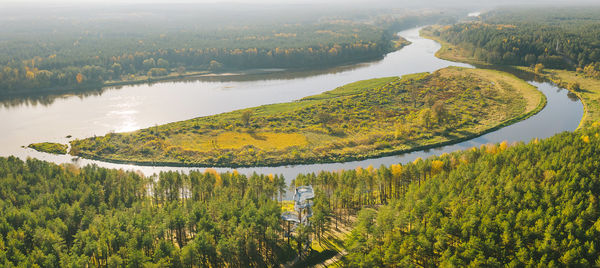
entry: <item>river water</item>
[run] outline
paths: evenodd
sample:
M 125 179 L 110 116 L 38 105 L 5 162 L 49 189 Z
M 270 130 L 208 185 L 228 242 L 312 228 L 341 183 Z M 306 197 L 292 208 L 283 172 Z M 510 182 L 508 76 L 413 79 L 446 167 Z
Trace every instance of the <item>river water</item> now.
M 357 80 L 432 71 L 449 66 L 474 67 L 469 65 L 442 60 L 433 56 L 441 46 L 432 40 L 420 38 L 417 27 L 398 33 L 413 43 L 400 50 L 390 53 L 378 61 L 331 69 L 291 73 L 287 72 L 239 78 L 234 77 L 205 80 L 190 80 L 126 86 L 118 88 L 107 88 L 84 95 L 65 95 L 34 99 L 14 99 L 0 102 L 0 156 L 14 155 L 24 159 L 31 157 L 58 163 L 73 163 L 78 165 L 95 164 L 109 168 L 120 168 L 128 170 L 138 170 L 147 175 L 169 170 L 189 171 L 200 168 L 140 166 L 110 163 L 42 153 L 22 147 L 34 142 L 47 141 L 65 143 L 74 138 L 84 138 L 96 135 L 104 135 L 109 132 L 125 132 L 156 125 L 271 103 L 286 102 L 327 91 Z M 412 161 L 418 157 L 424 158 L 484 144 L 504 141 L 513 142 L 549 137 L 557 133 L 576 129 L 583 115 L 582 103 L 551 83 L 529 81 L 547 96 L 548 103 L 545 109 L 531 118 L 471 140 L 448 146 L 398 155 L 343 163 L 318 164 L 271 167 L 237 168 L 240 173 L 283 174 L 289 183 L 297 174 L 327 170 L 352 169 L 358 167 L 387 165 Z M 219 171 L 231 170 L 226 168 L 214 168 Z

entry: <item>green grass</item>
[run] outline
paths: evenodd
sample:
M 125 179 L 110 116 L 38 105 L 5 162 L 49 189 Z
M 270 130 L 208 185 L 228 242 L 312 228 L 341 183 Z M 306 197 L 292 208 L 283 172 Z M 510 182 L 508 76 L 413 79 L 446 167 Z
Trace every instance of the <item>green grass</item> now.
M 398 77 L 387 77 L 385 78 L 379 78 L 357 81 L 337 88 L 333 90 L 322 93 L 322 94 L 306 97 L 302 99 L 303 101 L 312 100 L 323 100 L 358 94 L 367 90 L 384 86 L 398 79 Z M 289 105 L 289 103 L 284 103 L 281 105 Z M 404 77 L 409 79 L 409 76 Z
M 30 148 L 34 149 L 38 151 L 55 154 L 67 154 L 68 145 L 56 143 L 47 142 L 43 142 L 41 143 L 33 143 L 27 146 Z
M 582 74 L 573 71 L 561 70 L 546 70 L 541 75 L 546 77 L 560 86 L 569 90 L 577 96 L 582 102 L 584 109 L 584 114 L 578 128 L 589 126 L 596 122 L 600 121 L 600 80 L 595 78 L 587 77 Z M 574 83 L 579 84 L 579 90 L 572 90 L 569 85 Z
M 450 67 L 431 73 L 421 73 L 404 76 L 373 79 L 355 82 L 318 95 L 310 96 L 293 102 L 267 105 L 162 125 L 129 133 L 113 133 L 105 136 L 72 141 L 71 154 L 89 158 L 120 162 L 131 162 L 141 164 L 153 164 L 199 166 L 255 166 L 344 161 L 387 155 L 460 141 L 527 117 L 544 103 L 544 96 L 532 86 L 514 76 L 498 71 Z M 242 119 L 247 114 L 247 122 Z

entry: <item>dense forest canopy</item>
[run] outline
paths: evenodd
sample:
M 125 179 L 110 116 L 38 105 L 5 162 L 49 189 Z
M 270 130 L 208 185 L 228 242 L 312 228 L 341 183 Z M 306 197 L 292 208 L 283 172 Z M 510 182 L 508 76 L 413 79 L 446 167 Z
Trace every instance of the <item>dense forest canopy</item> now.
M 479 21 L 455 24 L 447 27 L 437 33 L 443 39 L 466 49 L 474 58 L 494 64 L 532 66 L 539 63 L 546 67 L 560 69 L 578 70 L 600 78 L 600 42 L 598 38 L 600 34 L 600 7 L 587 7 L 585 8 L 548 8 L 502 9 L 483 14 Z
M 521 266 L 540 265 L 544 267 L 571 266 L 593 266 L 599 264 L 600 210 L 597 199 L 600 188 L 600 127 L 596 122 L 591 128 L 570 133 L 563 133 L 544 140 L 534 140 L 528 144 L 510 146 L 505 142 L 453 153 L 401 165 L 361 168 L 354 170 L 301 175 L 295 181 L 296 185 L 312 184 L 329 198 L 337 218 L 360 209 L 354 229 L 346 241 L 346 249 L 349 253 L 343 264 L 350 267 L 430 267 L 445 266 L 456 267 L 471 266 L 476 267 Z
M 140 36 L 131 36 L 127 33 L 112 35 L 101 33 L 86 33 L 76 37 L 71 36 L 57 37 L 39 43 L 24 41 L 27 45 L 16 41 L 3 41 L 0 73 L 1 79 L 0 88 L 4 93 L 25 90 L 64 87 L 82 87 L 86 85 L 100 85 L 106 81 L 116 81 L 131 80 L 141 77 L 156 77 L 174 73 L 182 75 L 189 71 L 205 71 L 216 72 L 225 70 L 251 68 L 299 68 L 320 65 L 331 65 L 359 60 L 376 58 L 393 49 L 392 40 L 393 36 L 376 27 L 348 22 L 302 25 L 287 25 L 279 27 L 251 28 L 243 30 L 237 29 L 225 29 L 217 31 L 195 32 L 172 32 L 157 34 L 152 33 Z
M 316 241 L 328 229 L 358 212 L 357 222 L 346 242 L 348 253 L 344 263 L 349 266 L 427 266 L 450 265 L 498 266 L 502 264 L 556 266 L 588 265 L 598 264 L 599 210 L 597 199 L 600 183 L 600 123 L 595 123 L 589 128 L 523 144 L 509 145 L 505 142 L 402 164 L 314 174 L 300 174 L 292 185 L 314 185 L 316 192 L 315 209 L 311 227 L 304 231 Z M 236 173 L 192 172 L 188 175 L 170 172 L 147 178 L 134 173 L 88 166 L 80 169 L 70 165 L 57 165 L 35 160 L 24 161 L 11 157 L 0 160 L 0 263 L 8 266 L 37 264 L 44 267 L 94 265 L 138 265 L 146 262 L 183 268 L 190 264 L 248 266 L 274 265 L 293 258 L 296 244 L 307 242 L 295 239 L 292 244 L 282 235 L 286 225 L 279 220 L 281 209 L 277 202 L 286 188 L 283 177 L 270 175 L 245 176 Z
M 280 219 L 280 207 L 276 201 L 285 190 L 284 177 L 260 175 L 246 176 L 235 173 L 219 174 L 210 170 L 206 172 L 192 172 L 188 175 L 176 173 L 161 173 L 158 178 L 141 176 L 135 173 L 88 166 L 80 169 L 67 164 L 62 166 L 36 160 L 22 161 L 14 157 L 0 158 L 0 266 L 81 267 L 86 266 L 139 267 L 152 262 L 160 267 L 223 266 L 273 266 L 289 258 L 292 249 L 282 240 Z

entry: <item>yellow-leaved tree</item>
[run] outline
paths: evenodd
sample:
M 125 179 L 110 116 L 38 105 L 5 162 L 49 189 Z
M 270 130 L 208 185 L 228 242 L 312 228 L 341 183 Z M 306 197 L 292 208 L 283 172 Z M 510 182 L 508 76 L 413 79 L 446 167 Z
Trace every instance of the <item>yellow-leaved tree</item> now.
M 82 83 L 84 79 L 84 76 L 80 73 L 79 72 L 76 76 L 76 80 L 78 84 Z

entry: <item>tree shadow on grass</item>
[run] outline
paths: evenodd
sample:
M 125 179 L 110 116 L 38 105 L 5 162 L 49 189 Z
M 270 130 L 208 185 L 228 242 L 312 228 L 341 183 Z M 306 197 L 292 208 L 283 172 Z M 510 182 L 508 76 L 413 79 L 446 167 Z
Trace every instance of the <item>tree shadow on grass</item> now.
M 315 251 L 311 251 L 311 253 L 303 260 L 296 263 L 293 267 L 309 267 L 314 266 L 334 257 L 334 256 L 338 254 L 338 252 L 330 249 L 326 249 L 326 250 L 319 252 Z
M 403 141 L 404 144 L 409 146 L 409 148 L 413 148 L 419 146 L 420 146 L 420 144 L 411 139 L 407 139 Z
M 253 138 L 257 140 L 261 140 L 263 141 L 267 140 L 267 137 L 258 133 L 254 132 L 249 132 L 248 134 Z
M 459 134 L 463 136 L 470 136 L 475 134 L 475 133 L 465 130 L 454 130 L 454 132 Z
M 447 138 L 450 140 L 456 139 L 460 137 L 453 131 L 444 131 L 446 132 L 439 133 L 439 135 Z
M 343 240 L 332 234 L 329 230 L 321 240 L 320 247 L 324 249 L 320 252 L 312 249 L 306 258 L 297 263 L 292 267 L 311 267 L 316 265 L 321 264 L 333 258 L 340 253 L 336 245 L 343 245 Z

